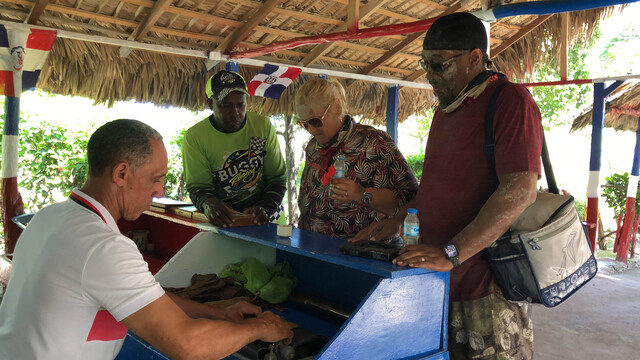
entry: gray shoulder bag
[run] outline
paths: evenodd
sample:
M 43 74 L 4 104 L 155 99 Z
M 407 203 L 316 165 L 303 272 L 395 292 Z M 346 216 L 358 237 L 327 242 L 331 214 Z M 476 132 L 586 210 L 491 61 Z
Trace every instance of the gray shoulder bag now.
M 559 195 L 549 158 L 548 151 L 543 133 L 542 159 L 550 193 L 538 193 L 536 201 L 524 211 L 503 236 L 483 250 L 503 295 L 509 300 L 543 304 L 548 307 L 554 307 L 560 304 L 596 275 L 597 271 L 597 263 L 593 255 L 587 232 L 578 215 L 572 195 Z M 498 182 L 495 165 L 493 123 L 496 102 L 500 92 L 507 84 L 502 84 L 495 91 L 487 108 L 485 120 L 485 144 L 484 148 L 493 188 L 497 190 Z

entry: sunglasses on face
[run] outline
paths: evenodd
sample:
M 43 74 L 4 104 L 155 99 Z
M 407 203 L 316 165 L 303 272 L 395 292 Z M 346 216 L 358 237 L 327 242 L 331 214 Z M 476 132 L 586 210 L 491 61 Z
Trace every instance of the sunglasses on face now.
M 445 70 L 449 67 L 451 62 L 457 58 L 469 52 L 467 51 L 454 56 L 442 62 L 438 63 L 434 62 L 434 64 L 424 60 L 418 60 L 419 64 L 426 73 L 429 69 L 434 72 L 439 73 L 443 72 Z
M 304 120 L 299 120 L 297 121 L 298 125 L 302 127 L 306 130 L 308 130 L 308 127 L 311 126 L 315 128 L 321 128 L 323 125 L 323 120 L 328 110 L 331 106 L 331 104 L 329 104 L 325 110 L 320 118 L 314 117 Z

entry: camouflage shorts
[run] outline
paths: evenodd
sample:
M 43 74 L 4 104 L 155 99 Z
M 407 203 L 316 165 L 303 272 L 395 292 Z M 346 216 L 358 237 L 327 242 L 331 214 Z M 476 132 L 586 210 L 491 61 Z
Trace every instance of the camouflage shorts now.
M 505 299 L 498 288 L 495 293 L 482 299 L 464 302 L 450 302 L 449 317 L 449 332 L 448 345 L 451 359 L 459 360 L 476 359 L 499 360 L 530 360 L 533 356 L 533 329 L 530 314 L 530 305 L 525 303 L 514 303 Z

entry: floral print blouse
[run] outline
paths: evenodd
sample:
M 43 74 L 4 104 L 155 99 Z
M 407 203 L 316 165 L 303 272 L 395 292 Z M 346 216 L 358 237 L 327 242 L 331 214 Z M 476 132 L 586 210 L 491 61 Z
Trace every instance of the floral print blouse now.
M 339 133 L 335 142 L 326 146 L 337 146 L 336 152 L 331 156 L 331 165 L 339 154 L 344 156 L 346 165 L 346 177 L 352 179 L 365 188 L 387 188 L 395 194 L 397 207 L 403 206 L 417 194 L 418 183 L 410 167 L 392 139 L 387 133 L 366 125 L 355 124 L 348 115 L 348 123 Z M 320 180 L 325 171 L 320 169 L 321 160 L 320 145 L 312 137 L 306 147 L 306 156 L 305 167 L 302 174 L 298 203 L 300 214 L 298 228 L 341 238 L 350 238 L 373 222 L 388 218 L 388 216 L 360 203 L 335 201 L 330 196 L 330 185 L 324 186 Z

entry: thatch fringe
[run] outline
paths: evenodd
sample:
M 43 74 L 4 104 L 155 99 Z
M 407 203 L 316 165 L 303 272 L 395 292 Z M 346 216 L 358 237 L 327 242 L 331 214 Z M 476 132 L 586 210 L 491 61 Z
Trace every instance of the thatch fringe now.
M 205 79 L 213 72 L 207 72 L 204 60 L 200 59 L 135 50 L 126 58 L 120 58 L 118 47 L 59 38 L 55 43 L 41 74 L 38 87 L 54 93 L 87 97 L 110 106 L 117 101 L 135 100 L 141 102 L 151 102 L 161 106 L 174 106 L 195 110 L 203 110 L 206 106 L 204 91 Z M 556 15 L 494 59 L 497 69 L 519 80 L 524 80 L 532 72 L 534 63 L 542 63 L 557 67 L 556 55 L 559 49 L 560 17 Z M 387 85 L 362 81 L 355 81 L 346 87 L 350 104 L 350 114 L 368 119 L 374 124 L 382 125 L 386 122 Z M 265 115 L 291 115 L 295 112 L 293 98 L 296 90 L 309 76 L 303 75 L 292 84 L 278 101 L 253 96 L 249 102 L 249 108 Z M 403 121 L 412 114 L 424 112 L 435 104 L 435 99 L 431 91 L 408 88 L 400 88 L 399 120 Z M 609 8 L 586 11 L 570 14 L 574 30 L 570 32 L 572 42 L 590 38 L 598 19 L 612 14 L 614 8 Z M 355 50 L 336 47 L 333 51 L 338 59 L 351 60 L 373 61 L 379 54 L 368 54 Z M 190 48 L 213 48 L 211 43 L 183 39 L 171 36 L 162 36 L 175 45 Z M 414 71 L 415 61 L 406 60 L 388 65 Z M 126 37 L 127 32 L 119 26 L 100 24 L 103 28 L 109 28 L 115 38 L 121 33 Z M 521 27 L 533 17 L 515 17 L 503 20 Z M 259 69 L 242 66 L 241 71 L 249 82 Z M 375 44 L 385 44 L 380 48 L 390 48 L 396 43 L 386 38 L 375 39 Z M 45 24 L 75 31 L 83 31 L 61 20 L 61 24 Z M 508 27 L 503 34 L 493 34 L 504 39 L 508 38 Z M 540 45 L 543 38 L 549 38 L 548 47 Z M 413 47 L 404 50 L 416 54 L 420 49 Z M 360 69 L 355 66 L 342 64 L 343 68 Z M 291 58 L 290 54 L 275 57 Z M 150 36 L 149 41 L 158 40 Z M 385 74 L 384 70 L 375 74 Z M 346 84 L 347 79 L 339 79 Z M 304 47 L 295 51 L 303 51 Z
M 499 71 L 503 72 L 510 78 L 522 82 L 531 82 L 535 63 L 559 72 L 562 22 L 560 14 L 552 16 L 539 26 L 493 59 L 494 65 Z M 569 35 L 570 46 L 576 43 L 586 44 L 590 41 L 597 26 L 599 20 L 610 16 L 619 10 L 624 7 L 609 7 L 583 11 L 569 13 L 570 28 Z
M 613 111 L 612 108 L 618 108 L 633 109 L 640 112 L 640 80 L 629 80 L 619 87 L 610 95 L 606 104 L 605 111 L 604 126 L 620 131 L 631 131 L 636 132 L 638 129 L 638 116 L 634 114 L 624 113 Z M 592 106 L 582 112 L 579 116 L 575 118 L 572 124 L 571 131 L 576 131 L 584 128 L 592 124 Z
M 57 39 L 41 74 L 38 87 L 48 91 L 65 95 L 84 96 L 94 99 L 96 103 L 103 103 L 111 107 L 116 101 L 131 100 L 142 102 L 152 102 L 161 106 L 174 106 L 197 110 L 206 109 L 206 98 L 204 92 L 204 85 L 208 76 L 225 67 L 220 64 L 207 73 L 203 60 L 134 50 L 127 58 L 120 58 L 118 48 L 112 46 L 66 39 Z M 384 124 L 386 120 L 386 107 L 387 85 L 362 81 L 356 81 L 348 87 L 345 79 L 340 79 L 346 89 L 350 105 L 349 110 L 352 115 L 361 115 L 375 124 Z M 295 113 L 294 102 L 295 90 L 311 76 L 302 75 L 292 83 L 279 100 L 256 97 L 249 98 L 248 108 L 264 115 L 291 115 Z M 414 113 L 422 113 L 433 106 L 435 99 L 430 91 L 406 88 L 401 88 L 399 120 L 403 121 Z M 242 66 L 241 73 L 248 83 L 259 69 Z

